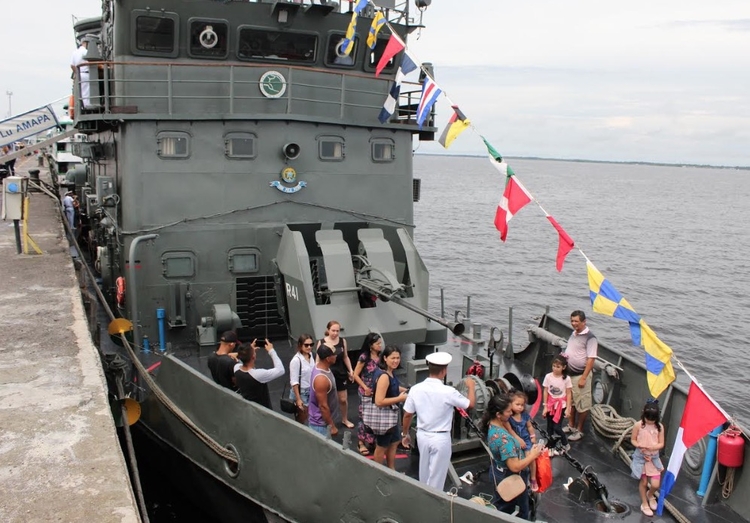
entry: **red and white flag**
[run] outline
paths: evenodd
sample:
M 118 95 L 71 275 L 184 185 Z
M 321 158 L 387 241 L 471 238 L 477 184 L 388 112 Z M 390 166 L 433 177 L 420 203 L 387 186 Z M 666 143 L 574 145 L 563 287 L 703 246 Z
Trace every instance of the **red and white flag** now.
M 662 516 L 664 500 L 674 485 L 687 449 L 696 443 L 712 430 L 726 422 L 727 417 L 695 382 L 691 382 L 688 395 L 681 422 L 679 427 L 670 459 L 662 482 L 658 501 L 657 514 Z
M 515 174 L 508 164 L 504 162 L 500 154 L 483 137 L 483 140 L 488 150 L 489 157 L 491 162 L 499 172 L 505 176 L 506 183 L 503 194 L 498 206 L 495 217 L 495 225 L 500 233 L 501 239 L 505 243 L 508 231 L 508 224 L 512 217 L 533 199 L 531 195 L 515 176 Z

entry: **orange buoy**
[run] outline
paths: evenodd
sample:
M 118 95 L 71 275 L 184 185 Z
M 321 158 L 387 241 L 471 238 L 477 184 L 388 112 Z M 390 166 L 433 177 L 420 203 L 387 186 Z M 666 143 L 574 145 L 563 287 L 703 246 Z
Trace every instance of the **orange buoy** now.
M 740 430 L 735 427 L 731 427 L 718 436 L 718 460 L 721 465 L 733 468 L 741 467 L 744 461 L 744 453 L 745 441 Z
M 121 307 L 124 306 L 125 302 L 126 285 L 124 277 L 121 276 L 116 279 L 116 299 L 117 305 Z
M 75 118 L 75 103 L 74 96 L 72 93 L 69 98 L 68 107 L 69 117 L 74 120 Z

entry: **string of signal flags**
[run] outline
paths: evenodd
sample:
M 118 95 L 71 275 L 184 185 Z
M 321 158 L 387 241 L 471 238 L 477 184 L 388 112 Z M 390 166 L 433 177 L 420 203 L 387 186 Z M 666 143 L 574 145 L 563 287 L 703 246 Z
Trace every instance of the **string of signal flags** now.
M 503 177 L 505 185 L 493 220 L 502 242 L 506 241 L 511 220 L 520 210 L 531 202 L 535 203 L 558 234 L 558 248 L 556 258 L 556 270 L 561 273 L 567 255 L 575 248 L 586 261 L 590 298 L 592 311 L 628 322 L 633 345 L 645 349 L 648 389 L 655 399 L 675 380 L 675 375 L 672 360 L 697 384 L 695 378 L 676 357 L 670 347 L 662 341 L 630 304 L 604 276 L 553 216 L 548 213 L 541 204 L 523 184 L 495 147 L 474 127 L 470 120 L 448 96 L 384 17 L 382 9 L 373 3 L 376 12 L 370 28 L 367 44 L 372 50 L 375 46 L 379 31 L 386 26 L 390 32 L 389 39 L 377 65 L 375 75 L 379 76 L 387 64 L 399 54 L 403 54 L 388 95 L 379 114 L 380 123 L 386 123 L 395 112 L 402 82 L 413 71 L 420 70 L 423 77 L 421 94 L 416 114 L 416 122 L 421 129 L 434 105 L 441 96 L 445 98 L 453 112 L 439 139 L 441 145 L 447 150 L 458 136 L 470 128 L 482 139 L 491 163 Z M 347 37 L 353 40 L 357 17 L 369 0 L 359 0 L 354 9 Z M 720 409 L 714 399 L 709 400 Z

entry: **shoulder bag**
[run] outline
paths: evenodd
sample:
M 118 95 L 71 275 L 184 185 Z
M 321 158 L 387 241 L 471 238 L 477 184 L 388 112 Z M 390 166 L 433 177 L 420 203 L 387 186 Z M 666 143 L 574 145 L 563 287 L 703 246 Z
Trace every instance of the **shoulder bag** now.
M 376 435 L 383 435 L 387 433 L 398 425 L 399 409 L 398 405 L 393 405 L 382 407 L 378 407 L 375 403 L 375 391 L 378 379 L 384 373 L 380 370 L 373 378 L 373 392 L 371 398 L 366 398 L 362 405 L 363 411 L 362 419 L 364 424 Z

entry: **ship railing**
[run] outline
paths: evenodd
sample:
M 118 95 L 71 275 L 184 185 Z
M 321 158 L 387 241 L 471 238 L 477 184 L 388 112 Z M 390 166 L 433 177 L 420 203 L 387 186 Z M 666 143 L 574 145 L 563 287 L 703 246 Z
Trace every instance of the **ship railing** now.
M 81 80 L 78 74 L 74 91 L 77 122 L 104 120 L 140 120 L 160 118 L 227 119 L 261 118 L 268 119 L 303 119 L 343 124 L 354 124 L 371 121 L 377 124 L 379 115 L 390 89 L 391 81 L 385 76 L 377 78 L 373 74 L 297 66 L 284 63 L 234 64 L 160 62 L 102 61 L 89 63 L 89 80 Z M 397 109 L 387 123 L 411 127 L 414 132 L 418 132 L 415 119 L 420 90 L 419 83 L 403 82 Z M 260 90 L 260 78 L 270 70 L 280 72 L 287 82 L 277 98 L 271 98 Z M 81 102 L 81 81 L 88 82 L 89 95 L 85 108 Z M 432 116 L 425 126 L 429 129 L 433 124 Z

